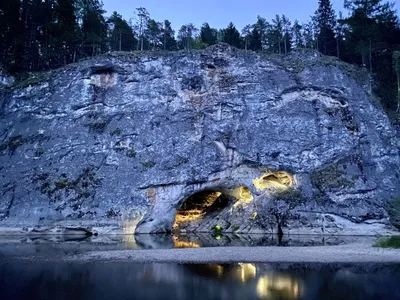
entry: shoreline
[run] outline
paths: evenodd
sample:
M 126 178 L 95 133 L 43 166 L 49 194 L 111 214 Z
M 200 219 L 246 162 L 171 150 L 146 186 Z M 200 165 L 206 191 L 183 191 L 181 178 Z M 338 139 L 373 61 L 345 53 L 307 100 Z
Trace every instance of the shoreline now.
M 374 247 L 368 243 L 357 243 L 353 244 L 341 245 L 334 246 L 288 247 L 265 246 L 247 247 L 215 247 L 197 248 L 132 250 L 91 251 L 73 255 L 49 256 L 32 255 L 26 256 L 19 255 L 11 256 L 0 256 L 1 260 L 5 259 L 10 261 L 14 260 L 63 262 L 78 263 L 107 262 L 146 263 L 167 263 L 190 264 L 207 264 L 218 263 L 222 264 L 233 263 L 335 263 L 391 263 L 400 264 L 400 249 L 391 249 Z

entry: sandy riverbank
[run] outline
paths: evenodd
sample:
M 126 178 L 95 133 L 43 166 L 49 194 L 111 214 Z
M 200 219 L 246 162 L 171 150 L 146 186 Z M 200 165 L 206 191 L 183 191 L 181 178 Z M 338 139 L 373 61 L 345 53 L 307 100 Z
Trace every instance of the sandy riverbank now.
M 365 243 L 349 244 L 350 245 L 328 246 L 304 247 L 229 247 L 207 248 L 168 249 L 146 250 L 97 251 L 95 251 L 81 254 L 64 258 L 68 260 L 89 261 L 125 261 L 141 263 L 155 262 L 176 263 L 220 263 L 243 262 L 259 262 L 265 263 L 269 262 L 330 263 L 363 263 L 367 262 L 380 263 L 400 263 L 400 250 L 377 248 Z

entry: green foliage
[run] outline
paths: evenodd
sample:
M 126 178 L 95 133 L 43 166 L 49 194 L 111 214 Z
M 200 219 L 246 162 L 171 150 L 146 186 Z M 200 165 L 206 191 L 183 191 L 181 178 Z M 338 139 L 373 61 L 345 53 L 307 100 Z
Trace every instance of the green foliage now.
M 385 248 L 391 248 L 400 249 L 400 236 L 393 236 L 391 237 L 386 239 L 382 239 L 378 240 L 374 246 L 376 247 Z
M 82 172 L 75 177 L 68 177 L 67 174 L 62 174 L 58 177 L 54 174 L 45 173 L 39 174 L 32 180 L 38 184 L 38 190 L 49 198 L 50 202 L 53 203 L 61 202 L 60 206 L 58 206 L 56 210 L 63 209 L 68 205 L 75 210 L 79 208 L 84 200 L 91 197 L 94 197 L 96 187 L 101 186 L 101 180 L 97 178 L 95 170 L 93 166 L 89 166 L 80 171 Z
M 215 225 L 213 228 L 213 230 L 217 232 L 221 232 L 222 231 L 222 227 L 219 225 Z
M 112 51 L 131 51 L 135 49 L 137 45 L 137 41 L 134 36 L 133 30 L 125 20 L 115 11 L 107 21 L 108 24 L 111 25 L 109 31 L 109 39 L 110 47 Z
M 113 130 L 110 134 L 112 136 L 120 136 L 122 134 L 123 130 L 121 128 L 117 128 Z
M 230 22 L 227 28 L 222 30 L 223 41 L 228 44 L 235 47 L 240 48 L 241 48 L 242 42 L 241 37 L 239 32 L 236 28 L 232 22 Z
M 218 41 L 218 30 L 214 28 L 211 28 L 208 23 L 204 23 L 201 28 L 200 31 L 200 35 L 201 41 L 205 44 L 209 46 L 216 44 Z
M 394 199 L 390 201 L 387 208 L 391 223 L 398 229 L 400 230 L 400 198 L 394 198 Z
M 333 165 L 330 165 L 325 168 L 313 171 L 310 175 L 312 185 L 321 191 L 327 189 L 337 189 L 346 187 L 350 187 L 355 184 L 349 180 L 345 178 L 344 174 L 338 167 Z
M 317 30 L 318 50 L 322 53 L 326 55 L 330 55 L 334 56 L 337 55 L 337 51 L 335 35 L 336 20 L 335 13 L 332 7 L 332 4 L 330 0 L 319 0 L 319 5 L 318 9 L 315 13 L 315 19 Z
M 177 42 L 171 24 L 167 19 L 162 22 L 151 18 L 145 7 L 138 7 L 135 12 L 136 24 L 130 24 L 116 12 L 106 19 L 101 0 L 69 0 L 33 1 L 8 0 L 0 3 L 0 62 L 9 72 L 30 72 L 54 69 L 86 57 L 90 57 L 111 51 L 158 50 L 172 51 L 179 49 L 202 49 L 210 45 L 223 41 L 235 47 L 271 53 L 287 54 L 294 48 L 298 49 L 303 48 L 315 49 L 326 55 L 334 55 L 347 62 L 369 68 L 377 84 L 376 91 L 386 109 L 400 113 L 400 78 L 399 74 L 400 24 L 396 11 L 391 4 L 381 0 L 346 0 L 344 6 L 348 11 L 348 18 L 340 13 L 337 20 L 330 0 L 319 0 L 317 10 L 311 20 L 302 25 L 296 20 L 293 25 L 285 15 L 278 15 L 270 22 L 258 15 L 254 23 L 246 25 L 240 33 L 231 22 L 227 28 L 220 30 L 213 28 L 207 23 L 203 24 L 200 31 L 191 23 L 183 25 L 177 33 Z M 42 81 L 38 75 L 26 77 L 18 82 L 15 87 L 25 87 Z M 392 119 L 399 119 L 398 113 Z
M 0 152 L 3 152 L 8 151 L 9 155 L 13 155 L 16 150 L 26 142 L 26 139 L 21 135 L 16 135 L 9 138 L 9 139 L 4 142 L 0 144 Z
M 143 167 L 147 168 L 150 169 L 148 168 L 153 168 L 156 164 L 155 162 L 151 161 L 146 161 L 148 162 L 144 162 L 142 163 Z

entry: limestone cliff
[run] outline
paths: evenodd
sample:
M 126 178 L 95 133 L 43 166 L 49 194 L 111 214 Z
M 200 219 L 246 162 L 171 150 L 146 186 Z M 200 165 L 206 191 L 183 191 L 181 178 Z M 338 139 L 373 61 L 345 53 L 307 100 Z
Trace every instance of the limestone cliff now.
M 400 198 L 400 172 L 399 141 L 385 114 L 371 94 L 368 74 L 334 59 L 308 53 L 266 57 L 218 44 L 203 51 L 141 54 L 114 53 L 82 62 L 42 75 L 40 80 L 16 83 L 10 88 L 1 88 L 0 161 L 0 226 L 2 231 L 35 232 L 61 232 L 69 228 L 83 228 L 92 232 L 163 232 L 172 230 L 177 210 L 196 193 L 209 192 L 204 198 L 209 204 L 191 208 L 199 211 L 198 219 L 186 226 L 186 230 L 252 232 L 281 230 L 285 233 L 329 233 L 360 234 L 391 233 L 400 223 L 396 198 Z

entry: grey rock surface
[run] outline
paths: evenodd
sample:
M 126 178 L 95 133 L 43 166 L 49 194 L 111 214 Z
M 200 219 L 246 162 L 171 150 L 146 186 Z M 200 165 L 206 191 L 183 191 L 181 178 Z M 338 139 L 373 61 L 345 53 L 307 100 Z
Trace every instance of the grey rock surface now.
M 111 233 L 132 233 L 163 232 L 172 230 L 176 211 L 189 196 L 204 190 L 219 191 L 229 196 L 229 205 L 219 213 L 199 224 L 196 231 L 210 231 L 219 223 L 225 231 L 255 232 L 276 230 L 276 226 L 256 216 L 266 214 L 265 205 L 270 206 L 277 190 L 259 190 L 253 182 L 269 170 L 284 171 L 291 175 L 298 202 L 279 206 L 288 209 L 283 232 L 339 234 L 391 234 L 395 229 L 391 223 L 388 204 L 400 196 L 400 174 L 399 139 L 385 114 L 370 91 L 369 75 L 344 63 L 317 55 L 265 56 L 232 48 L 223 44 L 200 51 L 167 53 L 111 54 L 74 64 L 50 73 L 43 81 L 0 89 L 0 224 L 1 230 L 15 233 L 44 232 L 59 232 L 70 228 Z M 247 187 L 252 193 L 253 201 L 241 205 L 237 191 L 238 187 Z

